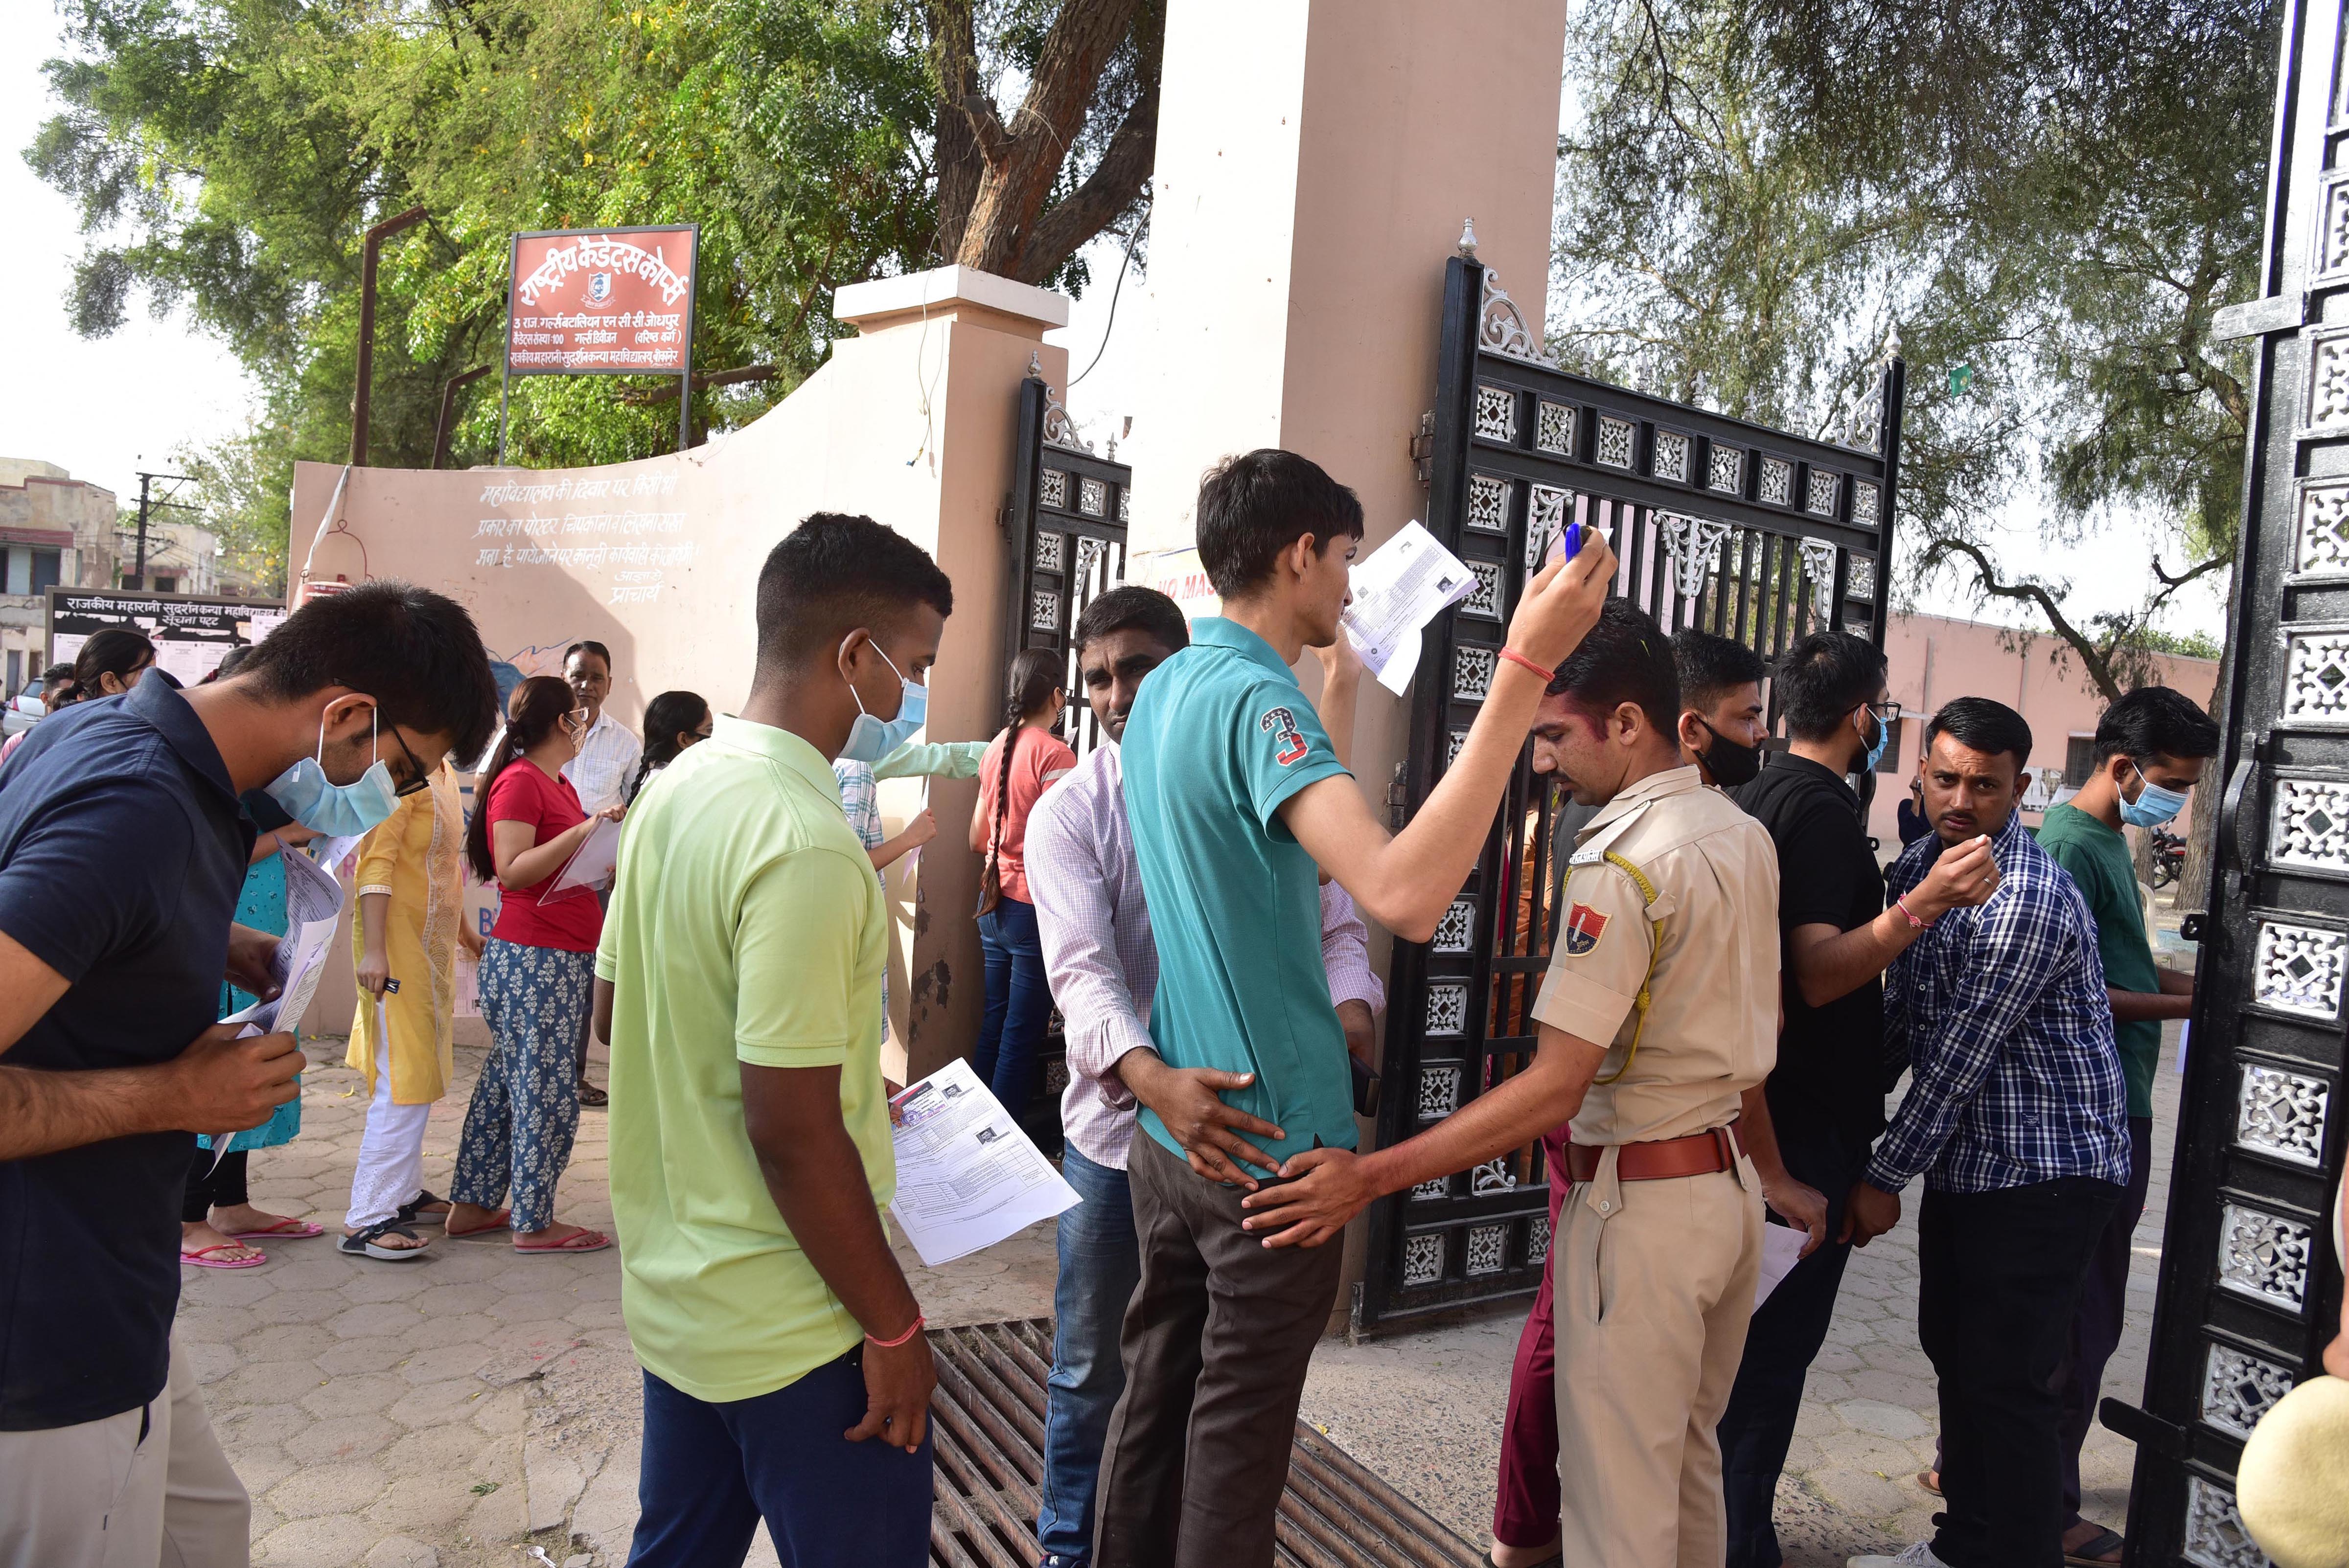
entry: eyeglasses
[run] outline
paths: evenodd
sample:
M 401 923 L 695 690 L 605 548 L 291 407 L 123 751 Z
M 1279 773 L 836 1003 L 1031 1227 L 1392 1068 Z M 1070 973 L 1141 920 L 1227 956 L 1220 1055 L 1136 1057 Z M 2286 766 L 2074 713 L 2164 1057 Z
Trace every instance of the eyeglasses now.
M 1898 723 L 1903 716 L 1902 705 L 1896 699 L 1880 703 L 1869 703 L 1863 706 L 1882 723 L 1888 726 Z
M 391 737 L 399 747 L 407 759 L 413 776 L 395 789 L 395 796 L 404 798 L 424 789 L 429 782 L 429 774 L 400 736 L 395 726 L 390 731 Z

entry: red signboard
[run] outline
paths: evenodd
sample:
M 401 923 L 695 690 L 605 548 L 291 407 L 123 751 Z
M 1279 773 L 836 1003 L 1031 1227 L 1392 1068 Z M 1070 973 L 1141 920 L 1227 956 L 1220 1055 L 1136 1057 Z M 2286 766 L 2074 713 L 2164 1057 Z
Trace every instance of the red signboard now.
M 507 370 L 510 375 L 567 374 L 684 375 L 689 369 L 698 224 L 525 233 L 514 237 L 507 341 Z

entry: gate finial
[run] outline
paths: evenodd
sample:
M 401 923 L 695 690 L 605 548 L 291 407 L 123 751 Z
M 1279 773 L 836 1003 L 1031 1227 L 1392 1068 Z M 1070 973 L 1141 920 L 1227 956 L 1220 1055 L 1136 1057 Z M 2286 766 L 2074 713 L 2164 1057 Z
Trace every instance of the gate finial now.
M 1882 359 L 1888 363 L 1901 356 L 1902 344 L 1897 325 L 1889 325 L 1887 335 L 1882 349 Z
M 1464 220 L 1464 228 L 1457 246 L 1458 253 L 1468 259 L 1477 259 L 1477 240 L 1473 224 L 1473 217 Z
M 1040 356 L 1040 351 L 1031 350 L 1030 359 L 1026 373 L 1029 378 L 1041 379 L 1041 371 Z

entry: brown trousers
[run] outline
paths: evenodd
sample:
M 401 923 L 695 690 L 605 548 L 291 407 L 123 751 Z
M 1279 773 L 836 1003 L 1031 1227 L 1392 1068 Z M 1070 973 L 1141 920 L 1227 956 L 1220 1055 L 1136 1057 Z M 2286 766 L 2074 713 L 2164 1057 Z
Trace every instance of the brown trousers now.
M 1137 1131 L 1130 1157 L 1129 1180 L 1141 1255 L 1141 1279 L 1124 1318 L 1121 1352 L 1127 1383 L 1108 1430 L 1099 1483 L 1095 1568 L 1260 1568 L 1274 1562 L 1275 1517 L 1286 1485 L 1293 1432 L 1309 1357 L 1328 1322 L 1342 1273 L 1342 1246 L 1335 1240 L 1316 1248 L 1268 1248 L 1240 1228 L 1242 1191 L 1208 1181 L 1145 1132 Z

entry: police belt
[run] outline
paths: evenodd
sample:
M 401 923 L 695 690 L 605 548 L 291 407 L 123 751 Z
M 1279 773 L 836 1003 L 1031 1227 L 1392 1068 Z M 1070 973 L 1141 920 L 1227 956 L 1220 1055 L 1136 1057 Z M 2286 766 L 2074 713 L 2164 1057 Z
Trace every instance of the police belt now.
M 1733 1170 L 1742 1150 L 1733 1122 L 1696 1134 L 1672 1139 L 1619 1145 L 1617 1177 L 1621 1181 L 1676 1179 Z M 1606 1148 L 1570 1144 L 1567 1150 L 1568 1172 L 1572 1182 L 1585 1182 L 1596 1180 Z

